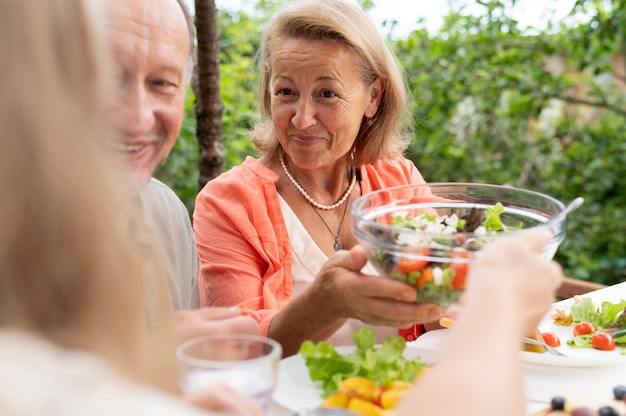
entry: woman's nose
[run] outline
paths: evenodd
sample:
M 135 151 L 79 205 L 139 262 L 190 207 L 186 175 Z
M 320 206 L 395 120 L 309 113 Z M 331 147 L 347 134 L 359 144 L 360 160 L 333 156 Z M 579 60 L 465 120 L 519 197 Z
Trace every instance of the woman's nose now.
M 316 112 L 314 105 L 308 100 L 300 100 L 296 106 L 294 115 L 292 117 L 292 122 L 293 126 L 300 130 L 305 130 L 313 126 L 317 123 Z

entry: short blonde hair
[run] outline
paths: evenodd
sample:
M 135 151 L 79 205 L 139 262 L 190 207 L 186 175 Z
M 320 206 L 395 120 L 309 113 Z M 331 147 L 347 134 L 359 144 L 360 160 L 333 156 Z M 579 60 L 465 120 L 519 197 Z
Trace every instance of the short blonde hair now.
M 355 53 L 356 57 L 355 65 L 365 85 L 370 85 L 379 77 L 384 85 L 384 92 L 377 112 L 369 121 L 364 119 L 355 142 L 355 161 L 357 165 L 373 163 L 379 160 L 391 158 L 401 154 L 410 142 L 412 101 L 406 85 L 403 72 L 396 58 L 374 25 L 361 9 L 343 0 L 309 0 L 284 9 L 276 14 L 270 21 L 264 35 L 259 55 L 260 77 L 258 100 L 260 119 L 251 133 L 252 139 L 262 155 L 271 158 L 277 157 L 280 147 L 272 123 L 270 86 L 272 53 L 276 45 L 287 39 L 295 38 L 313 40 L 341 42 Z

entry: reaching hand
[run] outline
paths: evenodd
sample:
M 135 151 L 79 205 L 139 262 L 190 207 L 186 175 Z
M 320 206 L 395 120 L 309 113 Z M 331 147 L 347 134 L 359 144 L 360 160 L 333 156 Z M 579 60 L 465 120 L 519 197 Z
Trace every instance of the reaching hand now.
M 174 324 L 175 339 L 178 344 L 193 338 L 205 335 L 221 333 L 248 333 L 256 335 L 260 335 L 260 328 L 257 322 L 253 318 L 242 315 L 240 309 L 236 307 L 210 307 L 193 310 L 183 310 L 175 311 L 173 316 Z
M 263 412 L 252 400 L 238 393 L 227 386 L 218 384 L 213 384 L 210 388 L 197 391 L 186 395 L 185 400 L 194 406 L 210 412 L 226 415 L 257 416 L 262 416 Z
M 505 238 L 485 249 L 470 269 L 467 289 L 462 302 L 467 305 L 464 308 L 478 308 L 486 302 L 496 303 L 496 299 L 506 304 L 508 309 L 516 318 L 511 324 L 517 323 L 522 329 L 521 336 L 532 332 L 542 317 L 546 313 L 554 299 L 555 292 L 563 280 L 562 269 L 558 263 L 541 258 L 540 254 L 550 240 L 551 235 L 541 232 L 529 232 L 513 237 Z

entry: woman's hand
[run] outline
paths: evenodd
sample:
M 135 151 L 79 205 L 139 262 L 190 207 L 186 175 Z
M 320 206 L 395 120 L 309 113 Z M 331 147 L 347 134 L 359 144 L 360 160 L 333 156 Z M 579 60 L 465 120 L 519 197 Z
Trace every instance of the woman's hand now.
M 185 395 L 185 401 L 196 407 L 204 410 L 222 415 L 263 416 L 262 410 L 250 399 L 242 395 L 225 385 L 213 384 L 210 389 L 204 389 Z
M 532 332 L 555 299 L 555 292 L 562 282 L 563 276 L 561 267 L 558 263 L 541 258 L 540 253 L 550 241 L 552 235 L 540 231 L 536 231 L 502 239 L 484 250 L 479 258 L 471 267 L 466 291 L 461 300 L 464 309 L 472 308 L 479 312 L 490 313 L 485 304 L 506 305 L 506 310 L 501 310 L 499 314 L 507 313 L 511 316 L 510 325 L 517 325 L 521 328 L 520 337 Z M 459 312 L 450 310 L 451 316 Z M 467 311 L 461 310 L 462 315 Z
M 360 272 L 367 262 L 367 256 L 362 246 L 356 245 L 351 250 L 338 252 L 328 260 L 311 286 L 311 299 L 319 305 L 320 312 L 334 313 L 337 317 L 346 318 L 356 318 L 368 324 L 398 327 L 405 327 L 418 323 L 423 323 L 435 321 L 441 317 L 443 312 L 439 306 L 426 303 L 415 303 L 416 294 L 415 289 L 405 283 L 378 276 L 365 275 Z
M 183 310 L 175 311 L 173 315 L 173 325 L 175 340 L 178 344 L 190 339 L 205 335 L 224 333 L 247 333 L 256 335 L 260 335 L 260 328 L 257 322 L 253 318 L 242 315 L 239 307 L 210 307 L 191 310 Z

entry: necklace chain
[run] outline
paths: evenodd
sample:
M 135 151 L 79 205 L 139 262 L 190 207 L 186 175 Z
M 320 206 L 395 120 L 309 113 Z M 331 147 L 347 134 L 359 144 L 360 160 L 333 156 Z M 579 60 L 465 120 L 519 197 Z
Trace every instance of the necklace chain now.
M 340 232 L 346 215 L 348 204 L 346 204 L 339 224 L 338 229 L 336 234 L 334 234 L 326 222 L 318 211 L 313 207 L 312 208 L 317 215 L 318 216 L 334 239 L 334 245 L 333 247 L 336 252 L 342 249 L 339 239 Z
M 350 184 L 348 188 L 344 194 L 335 204 L 329 205 L 325 205 L 321 204 L 313 199 L 306 191 L 297 181 L 291 173 L 284 160 L 284 153 L 281 151 L 280 158 L 281 165 L 286 175 L 292 183 L 305 198 L 308 202 L 316 208 L 326 210 L 331 210 L 336 208 L 342 205 L 349 197 L 355 185 L 356 181 L 356 169 L 352 165 L 352 178 Z

